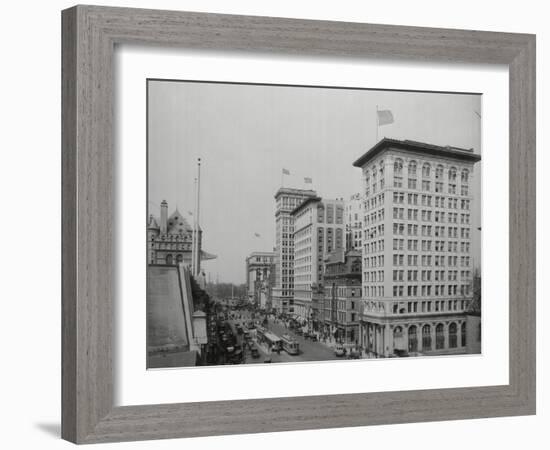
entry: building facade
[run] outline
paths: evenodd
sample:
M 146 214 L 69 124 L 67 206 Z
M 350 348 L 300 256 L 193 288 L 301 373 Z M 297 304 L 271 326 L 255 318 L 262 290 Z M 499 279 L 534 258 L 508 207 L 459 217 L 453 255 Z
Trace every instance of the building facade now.
M 151 214 L 147 225 L 147 236 L 148 254 L 147 259 L 149 265 L 176 265 L 183 262 L 185 266 L 191 266 L 192 260 L 193 229 L 184 217 L 177 209 L 170 215 L 168 215 L 168 203 L 163 199 L 160 208 L 160 218 L 158 219 Z M 198 234 L 198 248 L 201 255 L 201 260 L 207 260 L 216 258 L 216 256 L 202 251 L 202 231 L 199 227 Z
M 381 357 L 410 354 L 449 354 L 466 352 L 466 312 L 472 299 L 473 266 L 472 231 L 472 185 L 475 164 L 482 158 L 471 150 L 450 147 L 444 147 L 418 142 L 383 139 L 353 164 L 362 169 L 365 198 L 362 257 L 363 307 L 361 333 L 361 344 L 372 356 Z
M 310 197 L 290 213 L 294 224 L 294 314 L 303 322 L 307 322 L 311 330 L 318 330 L 320 317 L 319 312 L 323 310 L 323 270 L 324 260 L 327 254 L 337 249 L 343 249 L 345 245 L 344 200 L 329 200 L 318 197 Z
M 321 329 L 324 336 L 332 338 L 338 342 L 358 345 L 360 336 L 359 328 L 362 302 L 361 298 L 362 284 L 362 255 L 360 250 L 349 250 L 339 249 L 329 254 L 325 258 L 324 281 L 324 311 L 322 319 L 323 325 Z
M 271 298 L 275 275 L 275 252 L 252 252 L 246 259 L 246 280 L 248 301 L 258 306 L 263 309 L 270 310 L 272 305 Z
M 294 242 L 293 238 L 294 228 L 294 223 L 293 218 L 290 213 L 307 198 L 316 197 L 316 192 L 312 190 L 307 190 L 281 187 L 275 195 L 276 208 L 275 213 L 276 238 L 275 247 L 275 285 L 272 292 L 272 305 L 276 312 L 280 314 L 294 314 L 294 308 L 293 299 L 294 279 Z
M 345 209 L 346 245 L 346 250 L 352 250 L 352 249 L 361 251 L 362 246 L 364 207 L 364 199 L 359 192 L 349 197 L 346 202 Z

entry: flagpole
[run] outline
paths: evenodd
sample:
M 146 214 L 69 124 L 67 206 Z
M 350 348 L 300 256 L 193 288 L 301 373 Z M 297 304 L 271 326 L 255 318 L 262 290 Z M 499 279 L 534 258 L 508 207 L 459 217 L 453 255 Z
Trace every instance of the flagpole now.
M 476 129 L 479 130 L 480 141 L 481 139 L 481 122 L 482 118 L 480 112 L 474 109 L 474 113 L 477 117 L 478 118 L 475 122 L 474 128 L 478 128 Z M 478 143 L 479 143 L 481 147 L 481 142 L 473 140 L 472 147 L 475 148 L 475 144 Z M 475 129 L 472 133 L 472 135 L 475 135 L 476 131 Z
M 200 266 L 201 262 L 200 253 L 201 252 L 200 245 L 200 203 L 200 186 L 201 164 L 201 158 L 198 158 L 198 166 L 197 189 L 197 217 L 196 215 L 197 226 L 196 255 L 196 277 L 200 272 Z
M 196 242 L 197 238 L 196 229 L 197 229 L 196 222 L 196 207 L 197 205 L 195 204 L 194 212 L 193 217 L 193 227 L 192 240 L 191 263 L 191 272 L 193 276 L 195 273 L 195 268 Z M 197 179 L 195 176 L 194 182 L 195 198 L 197 197 Z
M 376 135 L 375 146 L 378 142 L 378 130 L 379 126 L 378 111 L 378 105 L 376 105 Z

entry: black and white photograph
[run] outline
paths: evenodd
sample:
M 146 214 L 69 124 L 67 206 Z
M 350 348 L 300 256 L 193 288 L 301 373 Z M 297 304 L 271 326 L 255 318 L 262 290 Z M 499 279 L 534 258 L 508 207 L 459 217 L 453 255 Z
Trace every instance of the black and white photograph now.
M 482 95 L 478 93 L 384 90 L 330 86 L 306 86 L 232 83 L 211 81 L 147 79 L 147 201 L 146 236 L 147 291 L 147 369 L 244 364 L 291 363 L 478 354 L 482 353 L 481 268 Z

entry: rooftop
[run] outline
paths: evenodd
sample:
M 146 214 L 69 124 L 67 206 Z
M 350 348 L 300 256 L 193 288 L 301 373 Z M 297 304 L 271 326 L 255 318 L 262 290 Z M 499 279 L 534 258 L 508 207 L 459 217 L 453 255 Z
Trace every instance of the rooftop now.
M 311 197 L 307 198 L 300 204 L 291 211 L 290 214 L 293 215 L 295 214 L 304 207 L 309 204 L 322 201 L 322 197 L 314 196 L 316 197 Z
M 259 256 L 275 257 L 275 252 L 259 251 L 253 251 L 255 252 L 251 252 L 247 258 L 248 258 Z
M 275 194 L 275 199 L 276 199 L 281 195 L 286 194 L 295 195 L 310 196 L 314 197 L 318 195 L 317 194 L 316 191 L 308 189 L 304 189 L 292 188 L 280 187 Z
M 327 264 L 344 263 L 346 258 L 353 257 L 359 258 L 363 255 L 360 250 L 353 250 L 355 249 L 345 251 L 342 247 L 327 254 L 324 260 Z
M 432 156 L 439 156 L 453 158 L 459 160 L 474 162 L 481 160 L 481 156 L 473 152 L 473 149 L 467 149 L 450 146 L 442 146 L 421 142 L 409 140 L 400 140 L 384 138 L 375 145 L 354 162 L 353 166 L 358 167 L 362 167 L 375 157 L 384 151 L 390 149 L 395 149 L 423 153 Z

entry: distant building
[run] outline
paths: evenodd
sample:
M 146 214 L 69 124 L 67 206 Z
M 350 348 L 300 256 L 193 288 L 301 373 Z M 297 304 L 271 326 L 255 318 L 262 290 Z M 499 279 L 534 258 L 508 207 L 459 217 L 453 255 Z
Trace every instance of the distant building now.
M 361 293 L 362 289 L 362 266 L 361 262 L 362 256 L 360 250 L 350 250 L 338 249 L 328 254 L 325 260 L 324 283 L 324 308 L 322 332 L 339 342 L 359 344 L 360 334 L 359 330 L 362 307 Z
M 294 293 L 294 242 L 293 238 L 294 228 L 294 220 L 290 213 L 307 198 L 316 197 L 316 192 L 312 190 L 307 190 L 281 187 L 275 194 L 276 209 L 275 214 L 276 235 L 275 250 L 275 284 L 272 295 L 273 308 L 280 314 L 294 314 L 294 308 L 293 299 Z
M 275 277 L 275 252 L 253 252 L 246 259 L 246 281 L 248 301 L 255 304 L 264 309 L 271 309 L 271 298 Z
M 472 224 L 471 220 L 473 167 L 482 158 L 471 150 L 438 146 L 420 142 L 383 139 L 353 163 L 362 169 L 365 191 L 365 203 L 363 231 L 362 271 L 364 309 L 362 315 L 361 344 L 371 355 L 383 357 L 410 354 L 453 354 L 466 352 L 466 314 L 473 296 Z
M 345 245 L 344 227 L 344 200 L 329 200 L 318 197 L 310 197 L 303 202 L 290 213 L 294 224 L 294 272 L 293 276 L 294 294 L 294 313 L 302 322 L 307 322 L 313 330 L 318 330 L 320 305 L 323 299 L 323 267 L 325 256 L 336 249 L 343 249 Z
M 155 218 L 151 213 L 147 226 L 148 258 L 148 264 L 176 265 L 182 263 L 187 266 L 191 266 L 192 258 L 193 229 L 182 215 L 177 209 L 168 217 L 168 204 L 164 199 L 161 204 L 160 213 L 160 218 Z M 199 227 L 198 236 L 198 246 L 201 256 L 201 260 L 207 260 L 216 258 L 216 256 L 202 251 L 202 231 Z
M 363 223 L 364 209 L 364 199 L 362 198 L 360 193 L 356 193 L 347 200 L 345 206 L 345 213 L 346 245 L 346 250 L 361 250 L 362 246 Z

